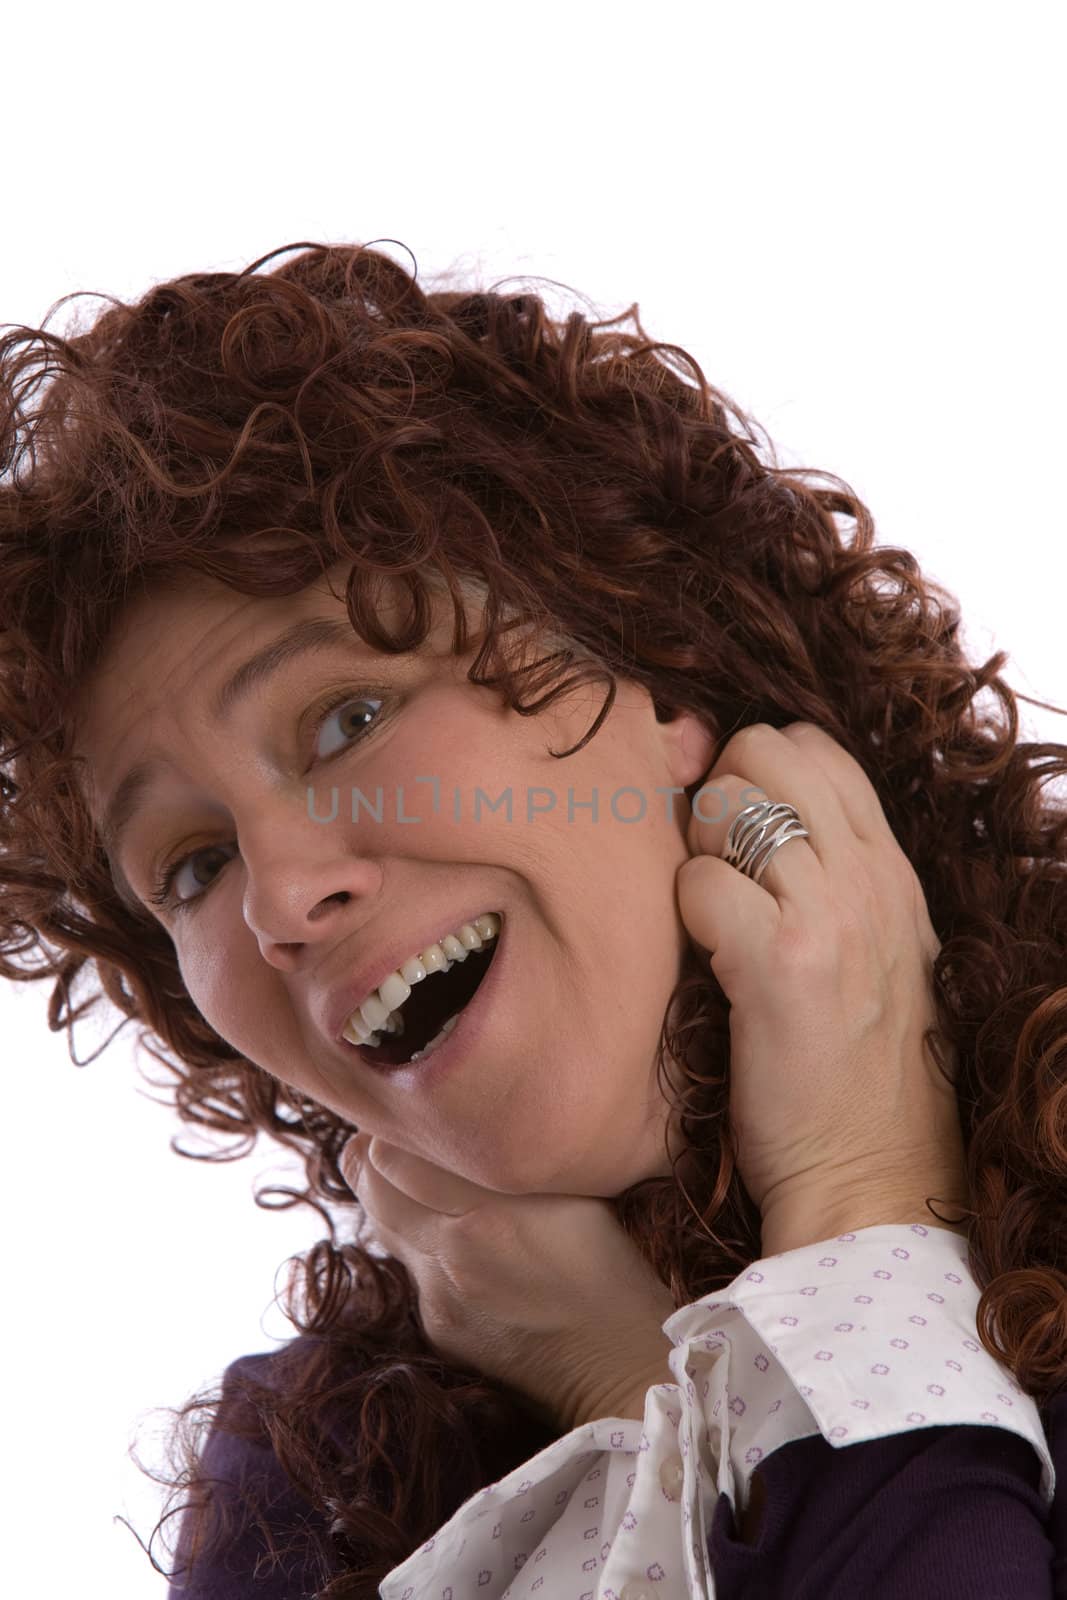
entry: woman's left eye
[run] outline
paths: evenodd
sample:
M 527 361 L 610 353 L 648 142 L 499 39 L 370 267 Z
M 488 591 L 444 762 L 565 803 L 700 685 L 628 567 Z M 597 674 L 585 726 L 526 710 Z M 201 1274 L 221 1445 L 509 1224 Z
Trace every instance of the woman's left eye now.
M 323 729 L 336 711 L 348 712 L 350 707 L 361 707 L 376 706 L 380 708 L 382 704 L 381 700 L 358 697 L 331 702 L 317 723 L 316 730 L 317 735 Z M 362 727 L 355 728 L 348 736 L 348 742 L 360 736 L 365 730 L 368 724 L 364 723 Z M 329 760 L 329 755 L 337 752 L 333 751 L 322 757 Z M 315 754 L 322 754 L 317 750 Z
M 199 892 L 183 898 L 173 893 L 177 877 L 184 867 L 213 852 L 218 853 L 225 847 L 218 845 L 210 845 L 190 852 L 176 860 L 161 871 L 148 896 L 149 903 L 175 912 L 182 912 L 200 902 L 222 873 L 217 871 Z M 316 724 L 317 736 L 337 711 L 346 712 L 353 707 L 377 707 L 380 712 L 383 701 L 349 694 L 346 698 L 331 700 L 321 713 Z M 341 749 L 359 738 L 376 719 L 378 713 L 374 713 L 360 726 L 351 727 L 343 741 Z M 328 760 L 339 751 L 322 752 L 316 744 L 315 754 L 317 758 Z

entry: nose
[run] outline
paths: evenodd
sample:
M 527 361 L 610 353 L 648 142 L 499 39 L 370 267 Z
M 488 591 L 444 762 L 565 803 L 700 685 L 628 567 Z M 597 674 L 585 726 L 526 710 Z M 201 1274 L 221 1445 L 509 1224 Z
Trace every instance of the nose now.
M 341 922 L 351 918 L 364 923 L 372 904 L 381 892 L 384 875 L 380 861 L 370 856 L 319 852 L 313 860 L 309 849 L 292 848 L 273 855 L 269 863 L 260 858 L 255 864 L 246 859 L 247 883 L 243 905 L 244 919 L 258 941 L 265 960 L 280 967 L 292 963 L 304 946 L 338 940 Z

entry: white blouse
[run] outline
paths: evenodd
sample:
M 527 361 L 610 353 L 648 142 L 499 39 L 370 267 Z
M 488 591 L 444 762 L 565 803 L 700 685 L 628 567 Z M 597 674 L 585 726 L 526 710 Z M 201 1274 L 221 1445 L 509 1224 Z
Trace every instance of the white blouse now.
M 666 1355 L 675 1380 L 648 1389 L 643 1420 L 610 1418 L 583 1424 L 465 1502 L 439 1531 L 381 1581 L 380 1600 L 712 1600 L 716 1592 L 706 1545 L 718 1496 L 727 1493 L 738 1519 L 747 1503 L 750 1478 L 765 1456 L 787 1442 L 819 1434 L 836 1447 L 941 1424 L 987 1424 L 1012 1430 L 1031 1442 L 1042 1463 L 1041 1492 L 1051 1506 L 1056 1475 L 1036 1403 L 978 1342 L 975 1316 L 980 1293 L 966 1265 L 967 1241 L 946 1229 L 915 1224 L 875 1226 L 757 1261 L 721 1290 L 674 1312 L 662 1326 L 673 1347 Z

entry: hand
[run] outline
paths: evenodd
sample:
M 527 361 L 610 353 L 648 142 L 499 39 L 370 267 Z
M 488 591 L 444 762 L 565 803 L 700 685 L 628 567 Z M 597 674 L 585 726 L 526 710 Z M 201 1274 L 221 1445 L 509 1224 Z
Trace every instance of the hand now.
M 523 1394 L 545 1421 L 567 1433 L 588 1420 L 635 1414 L 628 1409 L 653 1383 L 674 1381 L 667 1363 L 671 1345 L 661 1326 L 675 1311 L 673 1297 L 629 1240 L 608 1200 L 554 1195 L 500 1195 L 380 1139 L 361 1134 L 347 1141 L 340 1158 L 341 1172 L 371 1220 L 377 1240 L 406 1267 L 417 1286 L 420 1319 L 428 1341 L 442 1356 L 473 1368 Z
M 967 1202 L 965 1155 L 954 1089 L 944 1079 L 922 1037 L 937 1020 L 931 968 L 940 949 L 918 878 L 892 832 L 872 784 L 852 756 L 815 725 L 797 722 L 778 732 L 764 723 L 747 726 L 729 740 L 695 799 L 687 840 L 691 855 L 676 875 L 680 915 L 730 1001 L 730 1114 L 738 1139 L 738 1168 L 745 1188 L 762 1213 L 764 1254 L 882 1222 L 919 1220 L 939 1225 L 922 1204 L 928 1195 L 947 1206 Z M 790 839 L 772 854 L 758 884 L 721 859 L 730 825 L 740 809 L 761 799 L 793 803 L 811 837 Z

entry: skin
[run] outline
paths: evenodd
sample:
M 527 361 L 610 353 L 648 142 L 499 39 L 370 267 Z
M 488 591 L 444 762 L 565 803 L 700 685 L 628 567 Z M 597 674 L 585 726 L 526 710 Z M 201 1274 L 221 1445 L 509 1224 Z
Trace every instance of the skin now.
M 434 631 L 420 652 L 393 658 L 371 652 L 355 634 L 332 653 L 296 659 L 218 725 L 207 712 L 216 689 L 244 659 L 300 616 L 344 616 L 345 565 L 297 596 L 252 599 L 203 578 L 137 596 L 125 609 L 83 694 L 76 750 L 88 759 L 86 796 L 97 822 L 126 769 L 150 753 L 170 763 L 123 838 L 118 862 L 141 901 L 159 868 L 191 850 L 204 852 L 182 867 L 174 890 L 196 902 L 185 913 L 149 908 L 171 936 L 188 993 L 215 1031 L 261 1069 L 366 1131 L 501 1194 L 554 1193 L 609 1197 L 647 1177 L 671 1172 L 663 1144 L 668 1108 L 654 1072 L 658 1037 L 688 942 L 674 892 L 691 812 L 683 792 L 673 795 L 673 820 L 660 786 L 683 789 L 703 777 L 714 750 L 714 735 L 688 712 L 661 723 L 645 688 L 625 679 L 598 735 L 565 762 L 549 756 L 582 738 L 603 701 L 603 687 L 587 686 L 531 718 L 507 710 L 498 694 L 465 681 L 476 647 L 458 659 L 450 654 L 452 607 L 446 596 L 436 604 Z M 416 921 L 415 907 L 465 911 L 472 903 L 507 915 L 513 972 L 470 1056 L 429 1097 L 376 1072 L 324 1034 L 323 996 Z M 618 822 L 610 797 L 629 785 L 646 797 L 643 821 Z M 385 801 L 381 823 L 349 813 L 353 786 L 372 800 L 380 784 Z M 476 787 L 495 800 L 510 784 L 515 809 L 472 815 Z M 526 793 L 536 785 L 556 794 L 556 809 L 526 821 Z M 351 690 L 351 698 L 315 728 L 312 714 L 329 692 Z M 318 814 L 326 817 L 337 785 L 337 818 L 325 824 L 308 817 L 308 785 Z M 568 788 L 577 805 L 599 795 L 598 822 L 587 807 L 567 816 Z M 431 789 L 415 776 L 438 775 L 442 805 L 434 816 Z M 384 702 L 365 732 L 363 727 L 367 693 Z M 621 817 L 639 813 L 637 795 L 618 799 Z M 384 589 L 384 604 L 406 607 L 398 590 Z M 461 821 L 453 819 L 453 789 L 462 800 Z
M 690 859 L 688 788 L 705 779 L 717 741 L 688 713 L 660 723 L 647 690 L 625 679 L 603 727 L 585 748 L 562 763 L 549 756 L 583 738 L 602 702 L 602 689 L 587 686 L 532 718 L 506 710 L 498 694 L 465 681 L 478 642 L 460 659 L 450 656 L 451 605 L 440 600 L 433 633 L 421 651 L 407 657 L 374 656 L 353 633 L 329 655 L 298 659 L 219 725 L 207 713 L 216 690 L 237 666 L 299 617 L 345 617 L 343 566 L 300 595 L 263 601 L 203 580 L 138 596 L 124 613 L 80 698 L 77 751 L 87 759 L 87 799 L 98 822 L 125 771 L 149 754 L 166 759 L 166 776 L 124 838 L 119 864 L 142 900 L 161 866 L 195 849 L 202 853 L 180 869 L 176 892 L 197 898 L 190 912 L 153 911 L 172 937 L 187 992 L 217 1034 L 272 1076 L 391 1146 L 499 1195 L 612 1197 L 645 1178 L 671 1172 L 664 1144 L 668 1106 L 656 1079 L 655 1056 L 664 1014 L 691 937 L 679 910 L 677 876 Z M 430 1094 L 377 1072 L 322 1031 L 324 995 L 408 927 L 429 908 L 469 916 L 472 906 L 505 911 L 512 970 L 468 1059 Z M 617 1319 L 610 1331 L 627 1358 L 606 1392 L 608 1362 L 595 1352 L 596 1393 L 578 1416 L 643 1416 L 648 1384 L 671 1381 L 661 1330 L 672 1298 L 659 1283 L 622 1338 Z M 350 788 L 373 797 L 380 786 L 386 799 L 382 824 L 349 816 Z M 757 1479 L 739 1531 L 746 1543 L 757 1539 L 763 1490 Z M 557 807 L 527 823 L 524 797 L 536 787 L 556 793 Z M 516 810 L 471 814 L 475 789 L 494 799 L 511 787 Z M 369 694 L 385 701 L 368 732 L 344 719 Z M 308 815 L 308 784 L 323 815 L 335 785 L 342 800 L 336 818 L 325 826 Z M 637 789 L 648 809 L 637 823 L 618 822 L 609 801 L 621 789 L 623 817 L 634 816 Z M 443 803 L 435 815 L 420 774 L 439 777 Z M 586 808 L 567 818 L 568 789 L 578 803 L 600 796 L 599 821 Z M 559 1399 L 559 1374 L 552 1372 L 541 1400 Z M 339 703 L 315 726 L 327 694 Z M 454 790 L 464 802 L 457 823 L 451 802 Z M 568 1383 L 574 1360 L 558 1363 Z M 672 816 L 663 790 L 676 789 Z

